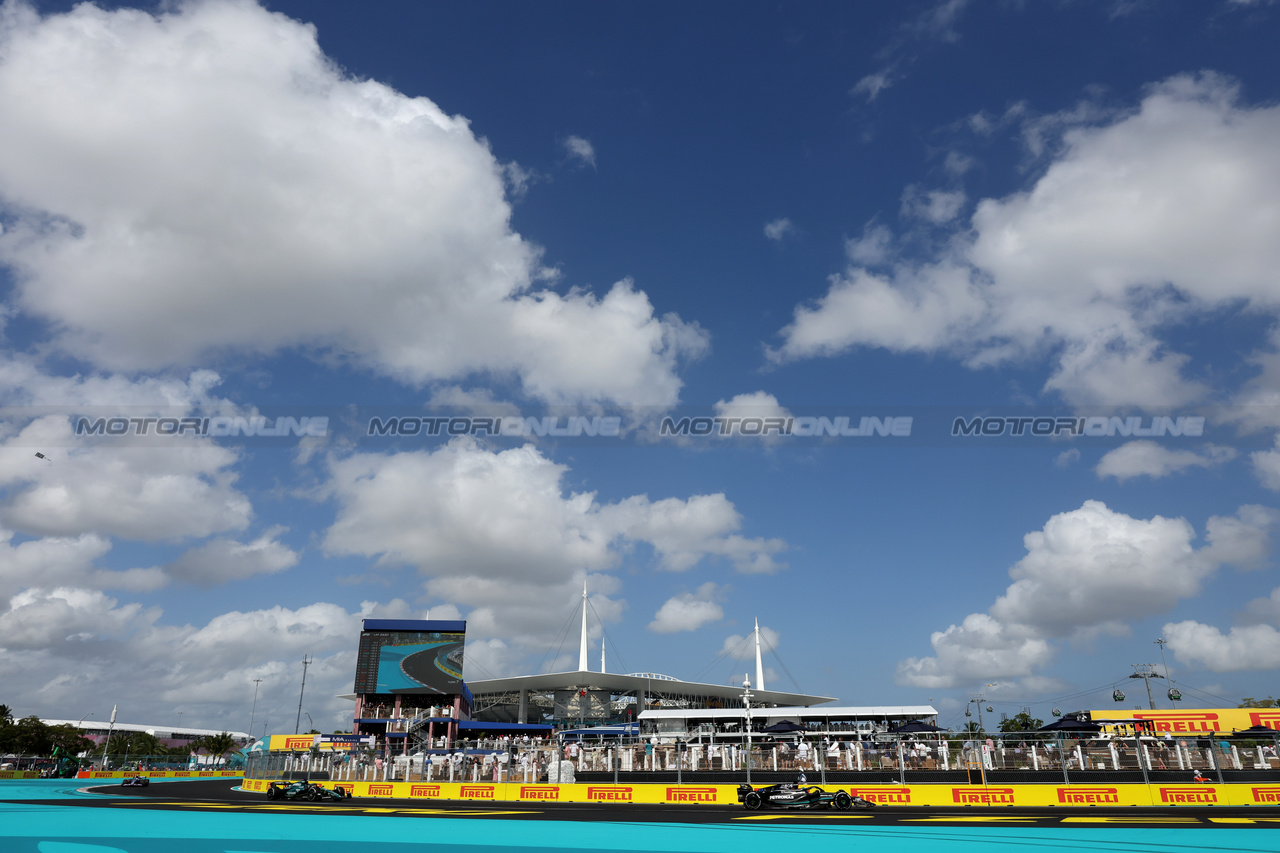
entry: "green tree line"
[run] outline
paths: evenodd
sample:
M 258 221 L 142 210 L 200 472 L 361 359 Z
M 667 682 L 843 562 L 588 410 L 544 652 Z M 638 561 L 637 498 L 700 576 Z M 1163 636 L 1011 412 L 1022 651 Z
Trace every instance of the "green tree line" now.
M 19 755 L 52 756 L 57 749 L 59 755 L 71 757 L 101 749 L 101 745 L 82 735 L 79 729 L 70 724 L 47 725 L 34 715 L 15 720 L 9 706 L 0 704 L 0 755 L 12 753 Z M 186 745 L 166 747 L 155 736 L 145 732 L 118 731 L 113 733 L 108 747 L 111 755 L 185 756 L 189 753 L 203 750 L 206 754 L 223 755 L 236 749 L 238 743 L 227 731 L 196 740 Z

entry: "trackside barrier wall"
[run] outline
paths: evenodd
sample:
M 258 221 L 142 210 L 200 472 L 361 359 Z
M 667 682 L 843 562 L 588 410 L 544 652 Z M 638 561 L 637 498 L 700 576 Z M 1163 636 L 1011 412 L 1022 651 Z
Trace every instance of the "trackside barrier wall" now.
M 934 785 L 877 785 L 827 786 L 826 790 L 840 789 L 884 806 L 982 807 L 1003 806 L 1123 807 L 1128 806 L 1280 806 L 1280 785 L 1213 784 L 1159 785 L 1122 784 L 1112 785 L 1010 785 L 1006 786 Z M 325 788 L 340 785 L 357 797 L 494 802 L 590 802 L 738 806 L 737 785 L 601 784 L 454 783 L 388 782 L 323 782 Z M 265 792 L 271 780 L 244 780 L 243 790 Z
M 103 771 L 82 771 L 76 774 L 76 779 L 114 779 L 131 778 L 139 776 L 151 778 L 237 778 L 243 776 L 243 770 L 201 771 L 137 771 L 125 770 Z

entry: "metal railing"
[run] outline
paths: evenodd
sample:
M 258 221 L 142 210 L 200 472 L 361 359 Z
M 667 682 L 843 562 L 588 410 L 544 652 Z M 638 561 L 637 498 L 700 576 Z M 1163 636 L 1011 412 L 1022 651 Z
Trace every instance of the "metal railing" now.
M 156 771 L 221 770 L 242 768 L 245 763 L 242 757 L 233 755 L 217 758 L 206 756 L 143 755 L 122 753 L 105 756 L 97 755 L 55 759 L 47 755 L 29 755 L 7 754 L 0 757 L 0 770 L 35 771 L 48 776 L 66 775 L 70 772 L 95 770 L 126 771 Z
M 968 735 L 898 737 L 884 734 L 861 740 L 821 739 L 755 742 L 749 747 L 739 742 L 704 743 L 642 738 L 526 743 L 499 738 L 454 743 L 453 748 L 422 749 L 408 754 L 307 752 L 250 754 L 246 778 L 297 778 L 304 774 L 326 774 L 329 779 L 351 781 L 567 781 L 568 774 L 599 773 L 667 772 L 695 778 L 699 773 L 761 771 L 804 772 L 815 782 L 829 773 L 893 774 L 900 778 L 923 771 L 1050 771 L 1069 782 L 1072 771 L 1119 771 L 1136 772 L 1171 771 L 1202 774 L 1219 782 L 1223 770 L 1280 770 L 1274 743 L 1199 739 L 1062 739 L 1031 733 L 1015 736 L 977 733 Z

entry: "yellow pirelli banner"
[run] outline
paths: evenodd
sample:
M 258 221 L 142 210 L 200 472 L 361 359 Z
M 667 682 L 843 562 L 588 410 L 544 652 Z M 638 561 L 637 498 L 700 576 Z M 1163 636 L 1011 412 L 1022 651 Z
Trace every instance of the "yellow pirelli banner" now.
M 140 776 L 151 778 L 234 778 L 243 776 L 243 770 L 229 770 L 147 771 L 125 770 L 101 771 L 86 771 L 82 770 L 77 773 L 76 779 L 112 779 L 131 778 Z
M 1175 737 L 1207 736 L 1212 732 L 1227 733 L 1259 726 L 1280 730 L 1280 708 L 1237 708 L 1226 709 L 1135 710 L 1130 712 L 1111 710 L 1094 710 L 1088 712 L 1092 720 L 1127 719 L 1149 721 L 1151 730 L 1157 735 L 1168 733 Z M 1131 732 L 1133 728 L 1124 726 L 1108 726 L 1104 724 L 1104 730 L 1111 731 L 1127 730 Z
M 507 802 L 639 803 L 693 805 L 737 805 L 736 785 L 597 784 L 574 784 L 435 782 L 344 782 L 339 780 L 316 782 L 327 788 L 342 787 L 356 797 Z M 249 791 L 265 792 L 271 781 L 254 779 L 244 781 L 242 788 Z
M 945 808 L 1037 807 L 1224 806 L 1280 806 L 1280 785 L 1214 784 L 1160 785 L 1123 784 L 1109 785 L 852 785 L 826 785 L 826 791 L 843 790 L 884 807 L 905 806 Z M 330 781 L 318 783 L 330 788 L 341 786 L 355 797 L 485 802 L 643 803 L 648 804 L 738 806 L 737 786 L 720 784 L 686 785 L 641 783 L 631 784 L 578 784 L 403 782 L 354 782 Z M 243 790 L 265 792 L 270 783 L 266 780 L 244 780 Z
M 28 771 L 4 770 L 0 772 L 0 779 L 30 779 L 39 778 L 39 771 Z
M 305 735 L 270 735 L 267 748 L 272 751 L 295 751 L 310 750 L 313 746 L 324 752 L 331 751 L 346 752 L 350 751 L 352 744 L 343 742 L 333 742 L 325 739 L 321 736 L 309 734 Z

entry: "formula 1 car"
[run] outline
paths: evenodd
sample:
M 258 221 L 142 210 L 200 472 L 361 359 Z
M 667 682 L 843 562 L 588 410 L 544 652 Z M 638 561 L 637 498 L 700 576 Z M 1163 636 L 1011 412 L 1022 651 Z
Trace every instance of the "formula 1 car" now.
M 833 808 L 839 810 L 847 810 L 854 807 L 863 808 L 873 808 L 875 804 L 860 797 L 853 796 L 842 790 L 831 792 L 817 786 L 808 786 L 786 783 L 757 788 L 744 783 L 737 787 L 738 799 L 747 810 L 758 810 L 766 807 L 785 808 Z
M 149 787 L 149 777 L 139 775 L 138 776 L 128 777 L 124 778 L 121 783 L 121 787 Z
M 287 783 L 272 782 L 266 792 L 267 798 L 271 800 L 280 799 L 299 799 L 311 801 L 334 800 L 340 801 L 351 797 L 350 792 L 340 786 L 336 786 L 332 789 L 328 789 L 316 783 L 305 781 L 295 781 Z

